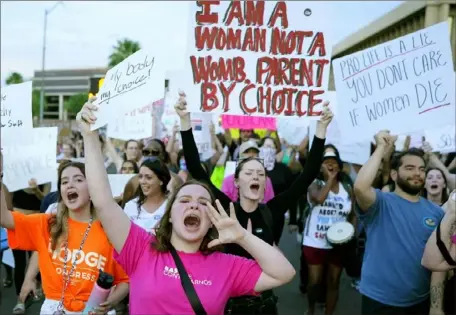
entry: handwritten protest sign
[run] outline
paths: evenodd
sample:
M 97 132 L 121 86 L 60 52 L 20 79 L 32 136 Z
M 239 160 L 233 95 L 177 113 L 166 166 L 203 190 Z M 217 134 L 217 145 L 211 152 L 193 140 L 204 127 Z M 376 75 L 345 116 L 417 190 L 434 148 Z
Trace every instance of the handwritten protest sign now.
M 127 141 L 131 139 L 137 140 L 151 137 L 153 134 L 153 115 L 157 107 L 163 106 L 164 100 L 162 99 L 147 105 L 128 112 L 121 116 L 115 117 L 115 119 L 108 125 L 107 132 L 108 137 Z
M 100 91 L 97 95 L 97 99 L 95 103 L 100 106 L 97 112 L 97 122 L 91 126 L 93 131 L 112 122 L 115 123 L 115 119 L 123 116 L 127 112 L 135 110 L 153 102 L 164 98 L 164 92 L 166 64 L 150 51 L 141 50 L 127 58 L 121 63 L 108 71 Z
M 202 160 L 206 160 L 212 157 L 213 153 L 211 142 L 211 138 L 210 127 L 212 120 L 212 115 L 207 113 L 192 113 L 191 120 L 195 142 L 198 148 L 198 151 Z
M 33 128 L 32 109 L 32 81 L 11 85 L 1 88 L 1 137 L 3 138 L 20 129 L 29 129 Z
M 276 117 L 261 117 L 255 116 L 233 115 L 222 115 L 222 127 L 226 129 L 230 128 L 249 129 L 259 129 L 276 130 Z
M 444 153 L 456 152 L 456 142 L 455 135 L 456 131 L 456 127 L 453 123 L 453 125 L 449 125 L 445 127 L 436 129 L 428 130 L 425 131 L 425 137 L 426 141 L 430 144 L 434 151 Z
M 443 22 L 383 44 L 334 60 L 333 64 L 338 103 L 342 105 L 339 109 L 340 114 L 338 118 L 343 141 L 348 142 L 370 139 L 378 130 L 387 129 L 396 134 L 402 134 L 427 128 L 433 128 L 454 123 L 455 111 L 455 102 L 454 97 L 455 81 L 448 22 Z
M 12 192 L 29 187 L 28 183 L 30 179 L 35 178 L 38 184 L 50 183 L 57 177 L 56 160 L 57 127 L 52 127 L 48 128 L 35 128 L 28 130 L 14 132 L 14 137 L 7 137 L 2 140 L 2 146 L 4 158 L 4 182 L 8 189 Z
M 260 116 L 298 116 L 310 117 L 319 115 L 322 101 L 320 97 L 325 91 L 328 83 L 332 45 L 330 37 L 331 23 L 331 7 L 324 3 L 313 1 L 195 1 L 191 6 L 189 44 L 181 88 L 187 93 L 191 112 L 227 113 Z

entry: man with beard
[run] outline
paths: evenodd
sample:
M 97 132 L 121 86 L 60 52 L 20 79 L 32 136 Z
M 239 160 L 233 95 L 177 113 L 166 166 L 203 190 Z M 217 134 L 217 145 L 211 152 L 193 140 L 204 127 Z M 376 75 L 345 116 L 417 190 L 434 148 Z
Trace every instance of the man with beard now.
M 420 196 L 425 180 L 425 169 L 424 152 L 417 149 L 406 151 L 394 157 L 391 166 L 391 177 L 395 184 L 395 190 L 391 192 L 382 192 L 371 187 L 376 176 L 387 146 L 394 142 L 396 138 L 390 135 L 388 131 L 381 131 L 375 137 L 376 149 L 366 164 L 361 168 L 354 185 L 354 191 L 357 203 L 357 211 L 367 234 L 367 239 L 362 271 L 360 289 L 362 296 L 362 314 L 429 314 L 429 295 L 431 279 L 431 273 L 420 265 L 426 242 L 445 213 L 441 208 Z

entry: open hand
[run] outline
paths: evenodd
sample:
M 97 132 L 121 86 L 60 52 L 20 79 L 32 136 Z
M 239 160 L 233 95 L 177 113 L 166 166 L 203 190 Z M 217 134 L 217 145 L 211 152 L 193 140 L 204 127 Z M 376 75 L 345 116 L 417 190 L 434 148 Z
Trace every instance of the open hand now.
M 92 103 L 96 100 L 96 97 L 91 97 L 83 106 L 80 112 L 77 114 L 76 119 L 77 122 L 81 133 L 86 134 L 91 132 L 90 127 L 90 125 L 94 124 L 97 118 L 96 117 L 94 113 L 94 112 L 98 110 L 98 106 Z
M 206 204 L 208 208 L 207 211 L 209 218 L 216 228 L 218 232 L 218 239 L 212 240 L 208 245 L 209 248 L 223 244 L 236 243 L 242 240 L 247 234 L 247 230 L 243 228 L 237 220 L 233 203 L 230 203 L 230 217 L 226 212 L 218 200 L 215 201 L 218 211 L 212 206 L 209 202 Z

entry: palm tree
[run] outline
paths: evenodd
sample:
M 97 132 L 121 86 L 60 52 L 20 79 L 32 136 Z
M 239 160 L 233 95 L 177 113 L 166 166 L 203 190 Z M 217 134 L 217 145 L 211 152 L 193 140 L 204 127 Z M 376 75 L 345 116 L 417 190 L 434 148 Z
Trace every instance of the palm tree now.
M 122 62 L 125 59 L 136 52 L 141 49 L 139 42 L 135 41 L 126 38 L 122 40 L 118 40 L 116 45 L 113 47 L 114 51 L 113 52 L 109 57 L 109 62 L 108 66 L 111 68 Z
M 20 73 L 16 72 L 12 72 L 6 79 L 6 83 L 7 85 L 23 83 L 24 81 L 23 77 Z

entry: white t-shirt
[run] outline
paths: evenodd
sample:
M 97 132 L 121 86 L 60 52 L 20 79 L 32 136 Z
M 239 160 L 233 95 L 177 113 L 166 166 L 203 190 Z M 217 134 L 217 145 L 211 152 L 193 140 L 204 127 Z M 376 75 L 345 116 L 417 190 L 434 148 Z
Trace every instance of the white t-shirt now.
M 165 200 L 159 208 L 153 213 L 147 212 L 142 206 L 138 216 L 138 198 L 136 198 L 128 202 L 127 202 L 124 208 L 124 211 L 130 219 L 132 221 L 139 226 L 146 230 L 146 231 L 154 233 L 154 231 L 165 212 L 167 204 L 167 200 Z
M 303 245 L 321 249 L 332 249 L 332 245 L 328 242 L 326 237 L 327 231 L 334 223 L 347 221 L 347 218 L 351 210 L 352 203 L 350 196 L 341 183 L 339 183 L 339 192 L 336 194 L 330 190 L 326 199 L 322 205 L 313 205 L 310 201 L 310 196 L 308 195 L 309 204 L 311 208 L 311 211 L 306 220 L 303 241 Z M 321 186 L 325 184 L 324 182 L 320 181 Z

